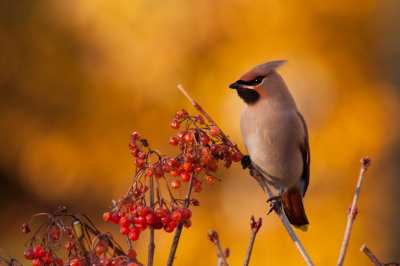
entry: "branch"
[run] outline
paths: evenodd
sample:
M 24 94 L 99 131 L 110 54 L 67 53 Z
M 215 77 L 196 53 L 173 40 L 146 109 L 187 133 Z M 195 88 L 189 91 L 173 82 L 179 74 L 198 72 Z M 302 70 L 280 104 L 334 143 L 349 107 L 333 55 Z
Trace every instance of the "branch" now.
M 172 243 L 168 259 L 167 264 L 167 266 L 172 266 L 175 258 L 175 255 L 179 241 L 182 230 L 182 229 L 184 225 L 183 223 L 179 223 L 178 227 L 176 229 L 174 237 Z M 183 205 L 187 208 L 189 204 L 190 200 L 190 196 L 193 185 L 193 181 L 195 177 L 195 173 L 193 173 L 189 182 L 187 191 L 185 199 Z
M 311 259 L 294 231 L 287 218 L 283 211 L 280 212 L 276 214 L 278 215 L 286 229 L 295 245 L 299 251 L 304 260 L 308 266 L 314 266 L 314 265 Z M 273 195 L 267 184 L 266 184 L 264 179 L 262 175 L 256 170 L 252 164 L 251 163 L 248 167 L 250 170 L 251 175 L 256 179 L 264 191 L 268 196 L 268 197 L 272 197 Z
M 376 266 L 383 266 L 383 264 L 379 262 L 379 261 L 369 249 L 365 243 L 360 249 L 360 251 L 364 252 L 367 256 L 374 264 Z
M 149 266 L 153 266 L 153 262 L 155 249 L 154 234 L 154 225 L 151 225 L 150 230 L 150 242 L 148 248 L 148 264 Z M 150 205 L 153 209 L 154 201 L 154 182 L 153 180 L 154 176 L 150 177 L 149 176 L 150 195 Z
M 337 266 L 342 266 L 343 264 L 347 249 L 352 228 L 357 212 L 358 212 L 357 207 L 357 203 L 360 192 L 361 187 L 364 176 L 365 173 L 371 163 L 369 157 L 366 157 L 361 159 L 361 166 L 358 180 L 355 193 L 354 195 L 353 202 L 349 211 L 348 219 L 344 237 L 338 261 Z
M 222 247 L 219 241 L 219 237 L 217 232 L 213 230 L 210 230 L 209 233 L 206 234 L 208 239 L 217 247 L 217 255 L 219 255 L 219 257 L 217 265 L 221 265 L 229 266 L 229 264 L 227 260 L 227 256 L 229 252 L 229 250 L 228 248 L 225 255 L 225 253 L 222 249 Z M 221 263 L 222 260 L 222 264 Z
M 259 219 L 256 224 L 254 217 L 252 214 L 250 222 L 251 228 L 251 232 L 247 249 L 243 266 L 248 266 L 249 264 L 250 259 L 251 255 L 255 240 L 256 235 L 258 232 L 262 224 L 262 218 L 259 218 Z

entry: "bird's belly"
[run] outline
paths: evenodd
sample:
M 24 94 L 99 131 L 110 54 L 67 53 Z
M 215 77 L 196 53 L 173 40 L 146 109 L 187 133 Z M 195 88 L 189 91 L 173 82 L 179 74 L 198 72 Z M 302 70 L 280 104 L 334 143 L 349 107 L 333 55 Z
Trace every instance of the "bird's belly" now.
M 287 189 L 293 187 L 300 177 L 302 173 L 303 169 L 302 157 L 295 139 L 287 138 L 283 138 L 282 134 L 266 133 L 264 134 L 250 134 L 245 141 L 247 149 L 252 161 L 256 168 L 258 170 L 263 174 L 268 184 L 277 190 L 281 188 Z

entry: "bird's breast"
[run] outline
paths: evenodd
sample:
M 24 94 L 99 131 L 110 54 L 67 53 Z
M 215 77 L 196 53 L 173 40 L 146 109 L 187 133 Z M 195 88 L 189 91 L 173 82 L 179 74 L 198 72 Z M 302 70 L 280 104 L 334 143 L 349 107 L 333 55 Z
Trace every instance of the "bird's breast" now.
M 303 169 L 303 161 L 299 146 L 300 141 L 304 139 L 304 128 L 298 116 L 295 111 L 279 110 L 275 110 L 270 108 L 250 107 L 246 105 L 242 113 L 241 122 L 241 130 L 244 143 L 253 163 L 259 171 L 261 171 L 269 184 L 279 190 L 282 186 L 287 189 L 293 186 L 301 176 Z

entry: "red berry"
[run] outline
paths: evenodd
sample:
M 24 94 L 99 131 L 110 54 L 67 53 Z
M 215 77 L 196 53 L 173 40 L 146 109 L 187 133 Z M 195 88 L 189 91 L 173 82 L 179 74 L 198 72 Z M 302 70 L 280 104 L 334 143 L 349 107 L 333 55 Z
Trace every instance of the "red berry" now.
M 50 262 L 51 262 L 51 253 L 49 252 L 44 252 L 43 257 L 42 255 L 41 260 L 45 262 L 45 263 Z
M 127 217 L 121 217 L 121 219 L 119 221 L 119 225 L 122 227 L 128 228 L 130 226 L 131 222 L 131 220 Z
M 141 196 L 142 195 L 142 191 L 138 188 L 137 187 L 134 191 L 134 196 L 137 198 Z
M 210 131 L 212 134 L 216 136 L 220 135 L 220 130 L 217 128 L 219 127 L 213 126 L 210 128 Z
M 171 137 L 169 143 L 174 146 L 177 146 L 179 143 L 179 141 L 177 137 Z
M 51 235 L 54 240 L 58 240 L 60 237 L 60 231 L 58 231 L 52 230 L 51 233 Z
M 112 258 L 109 264 L 111 266 L 116 266 L 118 264 L 119 265 L 121 261 L 121 259 L 119 258 L 114 258 L 113 260 Z
M 130 231 L 128 235 L 128 236 L 130 240 L 134 241 L 138 240 L 140 235 L 140 231 L 138 230 L 133 230 L 135 231 Z
M 202 157 L 202 161 L 206 164 L 210 163 L 211 159 L 212 160 L 211 156 L 207 155 L 203 155 Z
M 193 206 L 199 206 L 200 203 L 199 202 L 197 199 L 192 199 L 192 202 Z
M 39 258 L 36 258 L 33 262 L 33 266 L 39 266 L 41 263 Z
M 172 228 L 176 228 L 178 226 L 178 222 L 176 221 L 172 221 L 167 225 Z
M 183 136 L 184 141 L 187 142 L 193 142 L 194 140 L 194 135 L 192 131 L 191 131 L 187 133 Z
M 184 221 L 184 226 L 187 228 L 191 227 L 192 224 L 191 219 L 187 219 L 185 220 Z
M 130 149 L 133 149 L 137 147 L 138 146 L 136 142 L 134 141 L 130 141 L 129 144 L 128 143 Z
M 130 258 L 136 258 L 137 254 L 137 251 L 135 249 L 131 248 L 129 248 L 126 253 L 126 256 Z
M 145 222 L 146 223 L 136 224 L 135 227 L 136 229 L 134 230 L 143 231 L 147 228 L 147 223 Z
M 204 124 L 204 120 L 203 116 L 201 116 L 200 114 L 196 116 L 195 120 L 199 125 L 203 125 Z
M 145 172 L 146 176 L 151 177 L 154 175 L 154 170 L 151 168 L 147 168 Z
M 176 211 L 175 211 L 171 213 L 171 220 L 174 221 L 179 222 L 182 218 L 182 214 L 180 212 Z
M 232 158 L 234 162 L 238 162 L 241 161 L 241 160 L 243 156 L 241 152 L 235 152 L 234 154 L 233 152 Z
M 201 138 L 203 145 L 207 145 L 210 141 L 211 139 L 209 135 L 205 134 L 204 134 L 200 136 L 202 137 Z
M 191 217 L 187 217 L 189 216 L 189 209 L 188 209 L 184 207 L 183 207 L 178 210 L 181 214 L 182 216 L 182 220 L 184 220 Z
M 227 169 L 231 166 L 232 162 L 230 161 L 224 161 L 223 164 L 223 166 L 227 168 Z
M 171 184 L 172 188 L 175 189 L 179 189 L 181 185 L 179 181 L 178 180 L 174 180 Z
M 135 141 L 136 140 L 140 137 L 140 134 L 138 132 L 135 132 L 131 133 L 131 139 Z
M 186 133 L 186 131 L 180 131 L 180 133 L 179 131 L 177 135 L 178 139 L 178 140 L 182 140 L 183 137 Z
M 66 243 L 65 246 L 66 250 L 69 251 L 74 249 L 74 243 L 70 241 Z
M 112 222 L 115 224 L 119 224 L 119 222 L 121 218 L 118 214 L 114 214 L 113 216 L 112 214 Z
M 164 226 L 164 230 L 168 233 L 170 233 L 174 231 L 174 228 L 170 227 L 169 228 L 169 224 L 165 224 Z
M 29 224 L 24 223 L 22 229 L 23 233 L 26 234 L 30 232 L 31 230 L 29 226 Z
M 33 253 L 33 249 L 27 249 L 24 253 L 24 257 L 28 260 L 33 260 L 35 257 Z
M 178 170 L 174 170 L 169 173 L 174 177 L 176 177 L 180 175 L 180 172 Z
M 209 184 L 213 184 L 214 182 L 214 178 L 211 176 L 207 175 L 205 178 Z
M 192 217 L 192 211 L 191 210 L 187 208 L 188 215 L 187 215 L 186 219 L 188 219 Z
M 144 163 L 143 159 L 137 158 L 135 158 L 134 162 L 136 167 L 140 168 L 143 167 Z
M 202 191 L 203 187 L 204 186 L 200 183 L 196 185 L 194 189 L 194 191 L 199 193 L 200 192 Z
M 144 193 L 147 191 L 148 191 L 149 187 L 145 185 L 141 186 L 140 188 L 143 194 Z
M 164 224 L 168 224 L 171 220 L 171 218 L 169 214 L 166 214 L 165 216 L 161 218 L 161 222 Z
M 177 130 L 178 128 L 179 130 L 180 124 L 178 119 L 174 119 L 171 123 L 172 124 L 170 124 L 172 128 Z
M 142 216 L 146 216 L 148 213 L 148 208 L 147 210 L 146 206 L 139 206 L 137 209 L 137 211 L 138 215 Z
M 193 155 L 190 154 L 186 154 L 184 157 L 184 161 L 190 163 L 194 162 L 194 158 Z
M 106 257 L 100 257 L 99 260 L 100 265 L 108 265 L 108 263 L 110 259 Z
M 33 248 L 33 254 L 35 257 L 36 258 L 41 257 L 43 255 L 44 251 L 42 247 L 40 246 L 35 246 L 37 247 Z
M 161 208 L 157 208 L 155 211 L 155 214 L 156 216 L 161 218 L 165 216 L 166 214 L 166 209 L 164 209 L 160 207 Z
M 107 212 L 103 214 L 103 220 L 107 222 L 112 221 L 112 214 L 109 212 Z
M 70 261 L 70 266 L 81 266 L 81 264 L 79 260 L 80 259 L 75 259 L 77 258 L 73 259 Z
M 105 248 L 104 243 L 100 242 L 96 245 L 95 251 L 98 256 L 100 256 L 102 253 L 107 252 L 108 248 Z
M 219 153 L 220 145 L 216 144 L 212 144 L 210 150 L 212 155 L 218 154 Z
M 151 224 L 150 225 L 154 224 L 157 217 L 154 213 L 150 213 L 145 216 L 147 224 Z
M 190 179 L 191 175 L 187 172 L 183 172 L 183 174 L 182 172 L 180 178 L 182 182 L 188 182 Z
M 58 266 L 63 266 L 64 264 L 63 263 L 63 259 L 62 258 L 58 258 L 54 260 L 54 264 Z
M 131 262 L 126 265 L 128 266 L 143 266 L 140 264 L 135 262 Z
M 121 227 L 120 232 L 122 235 L 128 235 L 130 231 L 131 230 L 127 227 Z

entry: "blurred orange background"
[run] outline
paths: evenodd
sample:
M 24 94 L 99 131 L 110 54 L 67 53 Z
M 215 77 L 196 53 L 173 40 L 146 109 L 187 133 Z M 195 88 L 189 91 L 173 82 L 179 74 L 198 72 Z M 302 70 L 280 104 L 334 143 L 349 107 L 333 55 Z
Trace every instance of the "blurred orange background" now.
M 238 0 L 168 1 L 86 1 L 43 1 L 0 1 L 0 246 L 26 266 L 32 263 L 23 258 L 24 244 L 31 236 L 22 234 L 21 226 L 37 212 L 53 212 L 60 205 L 66 205 L 71 213 L 86 213 L 102 231 L 110 231 L 125 248 L 126 244 L 119 232 L 120 227 L 103 222 L 102 215 L 120 195 L 126 193 L 135 169 L 128 146 L 130 132 L 137 131 L 155 148 L 170 156 L 175 156 L 179 151 L 167 143 L 176 132 L 168 126 L 176 111 L 184 107 L 193 115 L 198 114 L 177 87 L 180 82 L 241 149 L 245 150 L 241 140 L 239 124 L 243 103 L 228 86 L 255 65 L 269 61 L 285 59 L 290 60 L 280 70 L 308 124 L 311 150 L 311 177 L 309 189 L 304 201 L 311 227 L 308 233 L 299 233 L 299 237 L 316 265 L 334 265 L 337 260 L 347 220 L 347 208 L 351 204 L 357 180 L 360 158 L 369 155 L 373 162 L 365 177 L 359 201 L 359 210 L 344 265 L 373 265 L 359 249 L 365 242 L 382 262 L 399 261 L 400 257 L 400 178 L 400 122 L 400 1 L 242 1 Z M 192 228 L 183 231 L 174 265 L 216 265 L 215 247 L 206 239 L 205 234 L 209 229 L 218 230 L 223 247 L 231 248 L 230 265 L 240 265 L 243 261 L 249 235 L 249 220 L 251 215 L 263 218 L 263 225 L 257 237 L 251 260 L 251 265 L 305 265 L 302 259 L 276 215 L 265 216 L 268 208 L 265 196 L 255 180 L 236 164 L 228 170 L 219 170 L 215 176 L 223 180 L 206 186 L 201 193 L 193 196 L 200 200 L 200 207 L 193 209 Z M 157 230 L 155 265 L 165 265 L 171 244 L 172 235 Z M 138 251 L 138 260 L 146 264 L 148 239 L 145 233 L 134 246 Z

